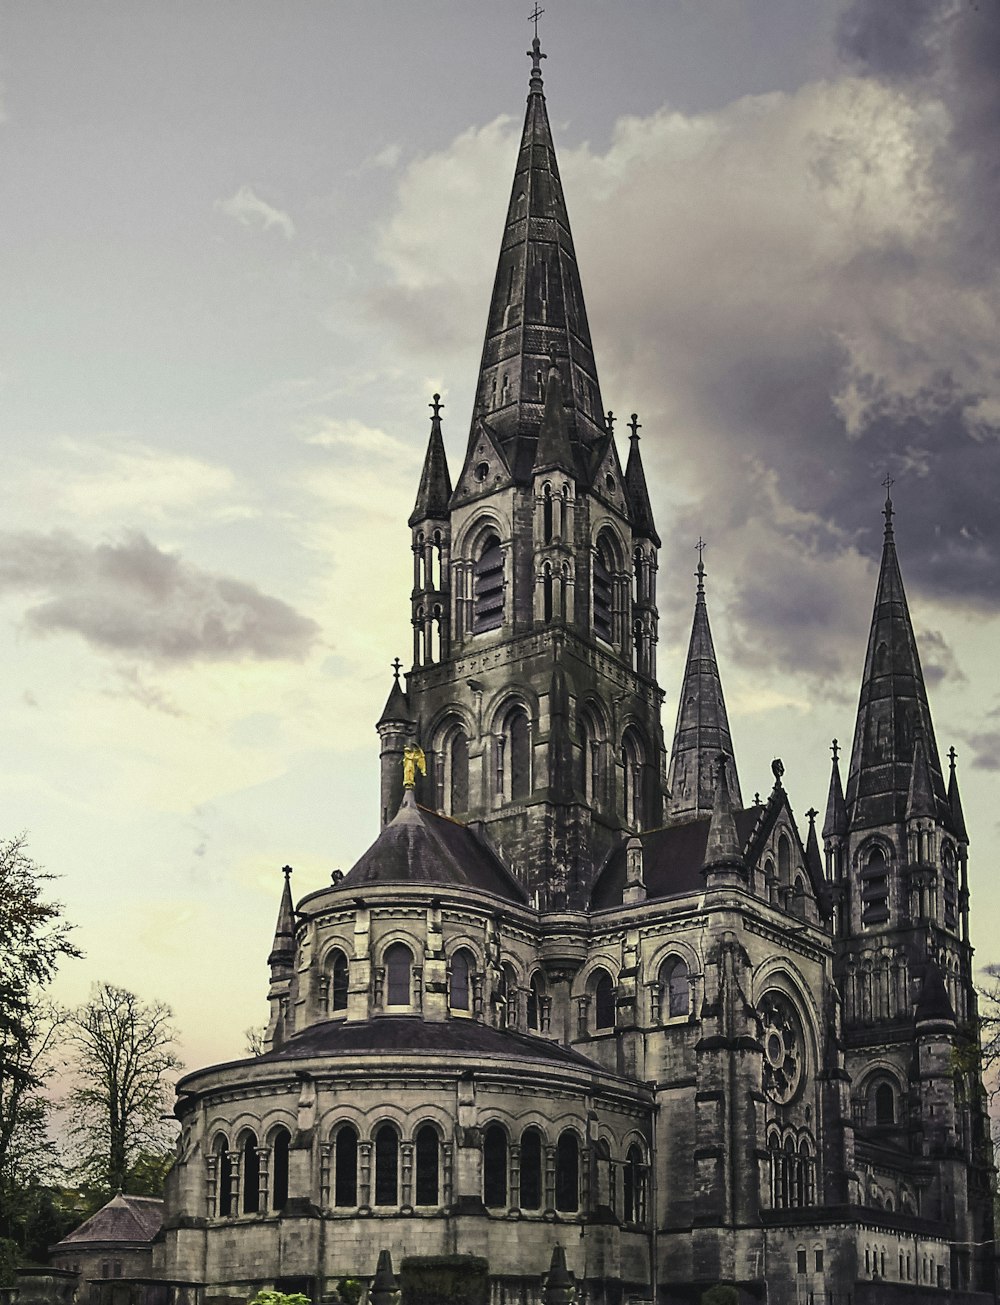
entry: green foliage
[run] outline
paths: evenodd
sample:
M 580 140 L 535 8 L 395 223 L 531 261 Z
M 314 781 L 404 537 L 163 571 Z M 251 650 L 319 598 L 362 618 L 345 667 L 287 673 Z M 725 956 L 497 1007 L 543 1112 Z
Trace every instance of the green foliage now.
M 247 1305 L 311 1305 L 310 1299 L 303 1294 L 299 1293 L 286 1294 L 275 1290 L 261 1289 Z
M 738 1305 L 739 1293 L 735 1287 L 723 1284 L 719 1284 L 710 1288 L 701 1295 L 701 1305 Z
M 358 1278 L 345 1277 L 338 1281 L 337 1290 L 343 1305 L 357 1305 L 364 1293 L 364 1283 Z
M 8 1238 L 0 1238 L 0 1288 L 13 1287 L 15 1280 L 15 1272 L 19 1259 L 17 1243 Z

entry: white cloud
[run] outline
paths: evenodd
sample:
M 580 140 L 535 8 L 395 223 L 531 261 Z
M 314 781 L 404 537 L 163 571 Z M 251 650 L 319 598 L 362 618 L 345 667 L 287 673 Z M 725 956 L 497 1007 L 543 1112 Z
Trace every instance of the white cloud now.
M 228 199 L 215 201 L 215 208 L 248 227 L 259 220 L 265 231 L 276 226 L 290 240 L 295 236 L 296 230 L 292 219 L 289 214 L 272 206 L 255 194 L 249 185 L 244 184 Z

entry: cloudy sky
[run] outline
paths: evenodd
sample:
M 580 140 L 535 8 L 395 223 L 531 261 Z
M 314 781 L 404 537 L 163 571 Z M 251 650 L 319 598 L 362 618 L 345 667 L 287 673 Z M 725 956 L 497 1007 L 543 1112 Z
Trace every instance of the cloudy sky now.
M 241 1053 L 243 1028 L 264 1018 L 268 949 L 285 861 L 301 894 L 350 866 L 377 832 L 377 718 L 389 686 L 389 660 L 408 653 L 409 514 L 434 390 L 442 392 L 452 470 L 461 456 L 526 93 L 529 5 L 518 0 L 216 0 L 0 3 L 0 628 L 3 831 L 28 830 L 34 856 L 53 871 L 87 959 L 65 967 L 58 993 L 74 1001 L 98 978 L 119 982 L 175 1007 L 189 1066 Z M 957 746 L 972 848 L 974 930 L 981 961 L 1000 961 L 992 851 L 1000 831 L 994 790 L 1000 768 L 998 437 L 1000 433 L 1000 4 L 995 0 L 630 0 L 551 0 L 542 21 L 546 88 L 607 405 L 638 414 L 662 549 L 660 665 L 670 731 L 691 613 L 696 539 L 705 536 L 710 606 L 745 795 L 770 787 L 769 760 L 781 755 L 794 808 L 824 807 L 832 736 L 849 746 L 881 539 L 881 479 L 893 475 L 898 542 L 942 748 Z

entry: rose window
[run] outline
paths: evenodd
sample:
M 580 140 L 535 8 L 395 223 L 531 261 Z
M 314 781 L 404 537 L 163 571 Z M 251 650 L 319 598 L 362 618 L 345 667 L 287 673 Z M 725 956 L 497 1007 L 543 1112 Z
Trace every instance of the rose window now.
M 802 1081 L 803 1061 L 803 1042 L 800 1023 L 791 1002 L 780 993 L 770 992 L 761 1000 L 758 1010 L 762 1023 L 763 1063 L 763 1087 L 767 1095 L 778 1104 L 786 1104 L 795 1096 Z

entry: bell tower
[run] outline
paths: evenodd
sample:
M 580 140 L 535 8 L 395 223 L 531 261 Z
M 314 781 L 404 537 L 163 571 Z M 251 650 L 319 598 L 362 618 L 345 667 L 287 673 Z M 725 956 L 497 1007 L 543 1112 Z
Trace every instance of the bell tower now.
M 639 451 L 638 418 L 633 415 L 627 471 L 619 460 L 611 412 L 605 416 L 573 240 L 547 114 L 537 34 L 532 42 L 527 108 L 491 300 L 465 457 L 453 488 L 445 455 L 440 398 L 434 397 L 429 441 L 411 526 L 414 560 L 412 668 L 380 721 L 385 769 L 391 767 L 405 737 L 420 743 L 429 766 L 417 792 L 418 802 L 480 829 L 542 907 L 582 906 L 597 866 L 622 833 L 657 827 L 663 820 L 665 761 L 655 663 L 657 635 L 656 572 L 659 546 Z M 383 786 L 387 797 L 394 781 L 386 772 Z

